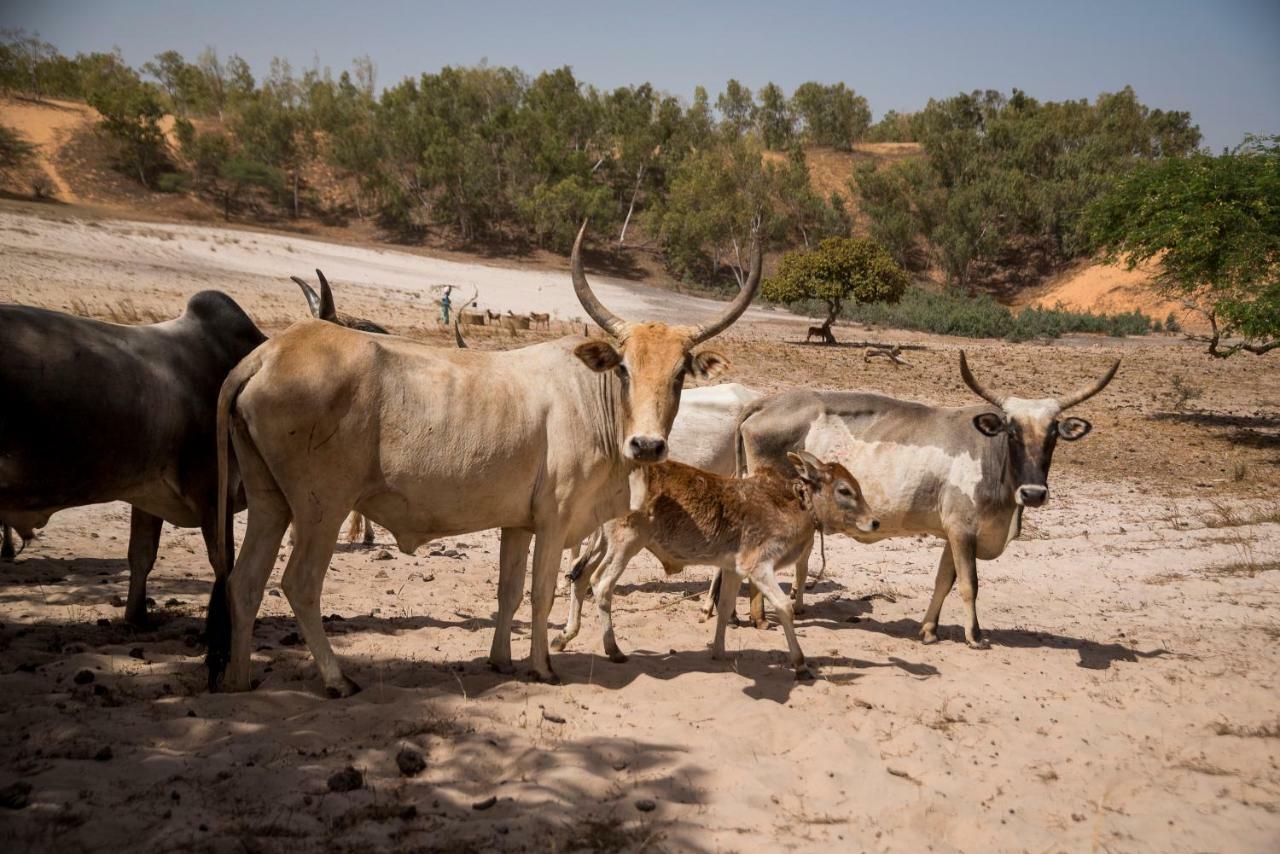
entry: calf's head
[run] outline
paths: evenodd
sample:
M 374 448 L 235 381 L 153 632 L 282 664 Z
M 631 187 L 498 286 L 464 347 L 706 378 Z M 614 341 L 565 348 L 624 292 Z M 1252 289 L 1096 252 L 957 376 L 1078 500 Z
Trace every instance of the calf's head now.
M 684 381 L 688 377 L 703 379 L 718 376 L 730 366 L 725 356 L 713 351 L 694 352 L 694 347 L 725 330 L 747 309 L 760 283 L 761 257 L 758 245 L 753 253 L 750 273 L 737 298 L 717 320 L 697 326 L 674 326 L 656 322 L 640 323 L 623 320 L 601 304 L 590 288 L 583 271 L 581 252 L 585 224 L 574 244 L 571 262 L 573 284 L 579 300 L 590 317 L 611 336 L 612 340 L 591 340 L 575 347 L 575 356 L 597 373 L 612 372 L 617 377 L 620 394 L 619 431 L 622 457 L 633 462 L 646 464 L 664 461 L 667 455 L 667 438 L 676 414 Z
M 800 451 L 786 454 L 799 476 L 795 486 L 803 499 L 810 503 L 816 522 L 825 531 L 837 533 L 872 533 L 879 529 L 880 524 L 865 499 L 858 482 L 844 466 L 838 463 L 825 463 L 808 452 Z
M 1074 417 L 1061 417 L 1063 412 L 1100 392 L 1112 380 L 1120 364 L 1119 359 L 1097 380 L 1062 398 L 1028 399 L 993 393 L 980 384 L 971 373 L 963 350 L 960 355 L 960 369 L 963 380 L 976 394 L 1001 409 L 1000 413 L 983 412 L 974 418 L 974 426 L 985 435 L 1008 441 L 1008 463 L 1014 484 L 1014 498 L 1017 504 L 1029 507 L 1041 507 L 1048 499 L 1048 474 L 1057 440 L 1075 441 L 1090 433 L 1091 425 L 1087 420 Z

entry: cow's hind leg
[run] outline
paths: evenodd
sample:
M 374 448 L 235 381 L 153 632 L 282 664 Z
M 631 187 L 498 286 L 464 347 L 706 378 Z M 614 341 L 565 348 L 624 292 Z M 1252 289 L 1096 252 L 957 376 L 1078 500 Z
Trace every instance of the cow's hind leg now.
M 924 644 L 931 644 L 937 642 L 937 629 L 941 608 L 956 579 L 956 569 L 953 557 L 952 547 L 949 542 L 944 548 L 940 560 L 935 581 L 935 588 L 921 626 L 920 638 Z
M 147 580 L 156 560 L 163 522 L 161 518 L 134 507 L 131 511 L 131 524 L 128 551 L 128 561 L 130 573 L 129 590 L 125 613 L 126 621 L 135 626 L 143 627 L 148 624 L 146 593 Z
M 813 675 L 808 667 L 794 630 L 793 613 L 793 604 L 778 584 L 772 564 L 764 563 L 749 569 L 748 575 L 763 596 L 775 610 L 775 614 L 783 629 L 788 644 L 791 661 L 797 680 L 812 679 Z
M 344 675 L 325 633 L 321 615 L 320 602 L 324 578 L 330 564 L 343 518 L 340 511 L 319 514 L 315 520 L 297 523 L 298 542 L 290 555 L 282 580 L 282 589 L 293 610 L 303 637 L 315 660 L 328 696 L 332 698 L 347 697 L 361 690 L 356 683 Z
M 498 587 L 498 610 L 494 636 L 489 657 L 491 667 L 501 673 L 508 674 L 514 673 L 511 652 L 511 635 L 513 618 L 523 596 L 527 561 L 532 534 L 522 529 L 506 528 L 501 530 L 500 549 L 500 565 Z
M 363 544 L 366 546 L 373 546 L 375 543 L 375 533 L 372 521 L 366 515 L 363 518 L 364 529 L 363 536 Z
M 813 546 L 813 537 L 811 536 L 804 547 L 795 564 L 793 585 L 790 593 L 790 597 L 794 603 L 794 614 L 798 616 L 804 614 L 805 608 L 803 601 L 805 588 L 808 582 L 808 564 Z
M 3 527 L 2 542 L 0 545 L 0 560 L 11 562 L 15 560 L 16 554 L 13 542 L 13 530 L 9 525 L 0 523 Z

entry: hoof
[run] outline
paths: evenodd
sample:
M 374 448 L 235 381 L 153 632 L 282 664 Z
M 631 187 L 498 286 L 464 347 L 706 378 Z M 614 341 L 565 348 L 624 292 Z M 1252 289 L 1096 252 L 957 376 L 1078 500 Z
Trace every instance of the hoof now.
M 799 617 L 805 615 L 808 610 L 807 606 L 800 603 L 795 603 L 793 606 L 793 617 Z
M 491 669 L 500 674 L 509 676 L 515 674 L 516 670 L 513 664 L 509 661 L 492 661 L 488 662 Z
M 757 630 L 765 631 L 772 630 L 773 626 L 767 619 L 761 619 L 754 622 L 754 625 Z
M 795 670 L 795 681 L 800 682 L 812 681 L 815 679 L 815 675 L 807 665 L 803 665 Z
M 625 663 L 630 659 L 627 655 L 619 650 L 615 650 L 615 651 L 608 653 L 608 657 L 611 662 L 619 664 Z
M 343 676 L 343 683 L 339 686 L 326 686 L 325 692 L 327 697 L 331 699 L 339 699 L 349 697 L 359 693 L 362 689 L 358 684 L 349 678 Z
M 980 638 L 979 640 L 973 641 L 966 640 L 966 644 L 970 649 L 979 650 L 990 650 L 990 642 L 985 638 Z
M 539 683 L 551 685 L 558 685 L 562 684 L 560 677 L 552 670 L 549 670 L 544 674 L 535 670 L 531 674 L 531 680 Z
M 563 652 L 568 642 L 562 634 L 553 639 L 550 643 L 550 649 L 555 652 Z
M 938 637 L 935 631 L 922 631 L 919 637 L 922 644 L 926 645 L 930 645 L 938 642 Z

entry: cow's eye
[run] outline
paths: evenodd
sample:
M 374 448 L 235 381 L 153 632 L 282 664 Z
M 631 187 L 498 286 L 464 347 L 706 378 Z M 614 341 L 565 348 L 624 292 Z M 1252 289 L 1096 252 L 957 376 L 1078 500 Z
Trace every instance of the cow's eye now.
M 842 496 L 847 497 L 853 497 L 853 492 L 848 486 L 842 485 L 837 488 L 837 493 Z

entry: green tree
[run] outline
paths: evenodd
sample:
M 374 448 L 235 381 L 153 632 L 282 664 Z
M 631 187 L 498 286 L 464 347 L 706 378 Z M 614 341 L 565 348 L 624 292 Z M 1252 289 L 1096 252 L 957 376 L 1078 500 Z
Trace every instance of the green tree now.
M 1225 358 L 1242 351 L 1260 355 L 1280 347 L 1280 137 L 1250 137 L 1234 151 L 1217 157 L 1201 154 L 1185 158 L 1167 158 L 1132 170 L 1089 207 L 1086 217 L 1091 237 L 1111 260 L 1122 258 L 1130 266 L 1157 259 L 1163 269 L 1156 282 L 1160 292 L 1202 312 L 1210 323 L 1211 334 L 1191 337 L 1207 342 L 1210 355 Z
M 85 85 L 88 103 L 102 115 L 101 126 L 117 145 L 117 157 L 121 168 L 135 175 L 143 186 L 151 188 L 155 177 L 168 163 L 167 143 L 158 123 L 165 115 L 159 91 L 151 84 L 142 82 L 133 70 L 123 63 L 118 54 L 93 54 L 80 60 L 84 69 Z
M 910 280 L 907 273 L 882 246 L 868 237 L 833 237 L 825 240 L 815 249 L 788 252 L 783 256 L 776 274 L 764 281 L 762 291 L 765 298 L 776 302 L 791 303 L 813 300 L 825 303 L 828 311 L 823 327 L 827 340 L 835 340 L 829 329 L 847 303 L 897 302 L 905 291 Z
M 739 137 L 754 124 L 756 108 L 751 90 L 735 79 L 730 79 L 726 85 L 725 91 L 718 96 L 716 106 L 721 115 L 721 130 L 731 138 Z
M 756 112 L 756 118 L 760 133 L 766 147 L 775 150 L 782 150 L 791 146 L 795 138 L 795 118 L 788 100 L 780 87 L 771 82 L 759 91 L 759 106 Z
M 802 123 L 806 139 L 813 144 L 832 146 L 837 149 L 847 151 L 851 149 L 853 143 L 863 136 L 870 124 L 871 115 L 867 100 L 843 84 L 825 85 L 814 82 L 806 82 L 797 88 L 792 98 L 792 106 Z

